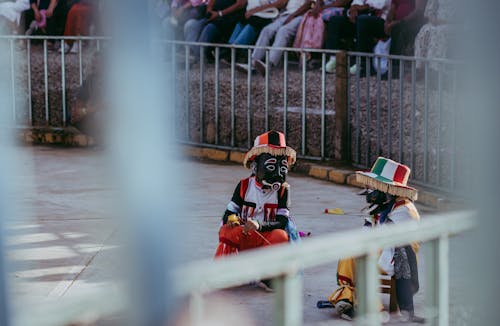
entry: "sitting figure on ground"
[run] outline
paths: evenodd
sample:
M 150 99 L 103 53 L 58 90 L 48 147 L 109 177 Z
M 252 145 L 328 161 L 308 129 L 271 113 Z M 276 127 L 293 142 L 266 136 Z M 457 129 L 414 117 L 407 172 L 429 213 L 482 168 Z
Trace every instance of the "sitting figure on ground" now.
M 284 136 L 281 132 L 270 131 L 256 137 L 254 145 L 246 155 L 243 164 L 252 171 L 251 176 L 240 181 L 236 187 L 222 219 L 222 225 L 219 231 L 219 244 L 214 257 L 219 257 L 234 254 L 240 251 L 286 242 L 298 236 L 289 215 L 289 186 L 285 179 L 289 169 L 296 161 L 296 151 L 286 145 Z
M 419 214 L 413 202 L 417 197 L 417 190 L 406 185 L 411 171 L 407 166 L 379 156 L 370 172 L 356 172 L 356 181 L 368 187 L 362 194 L 366 196 L 366 200 L 368 204 L 367 209 L 370 216 L 365 219 L 364 227 L 382 227 L 389 224 L 420 219 Z M 395 279 L 395 286 L 397 301 L 402 317 L 402 321 L 408 321 L 420 323 L 424 322 L 423 318 L 415 316 L 414 312 L 413 297 L 419 288 L 417 261 L 419 243 L 413 243 L 408 245 L 394 248 L 387 248 L 382 251 L 378 263 L 380 269 Z M 354 316 L 354 310 L 356 305 L 355 294 L 356 279 L 355 274 L 355 262 L 354 258 L 339 260 L 337 272 L 337 282 L 339 286 L 328 299 L 333 304 L 338 315 L 342 318 L 351 320 Z

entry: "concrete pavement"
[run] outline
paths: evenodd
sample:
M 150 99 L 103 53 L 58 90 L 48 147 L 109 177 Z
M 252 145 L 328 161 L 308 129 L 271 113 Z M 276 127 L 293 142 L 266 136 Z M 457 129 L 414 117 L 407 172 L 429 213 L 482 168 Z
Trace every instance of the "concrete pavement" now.
M 15 219 L 9 226 L 8 255 L 16 268 L 11 274 L 13 296 L 27 301 L 36 301 L 57 297 L 62 298 L 83 293 L 104 286 L 113 286 L 121 272 L 117 270 L 120 244 L 116 235 L 120 221 L 113 216 L 114 191 L 107 181 L 103 151 L 77 148 L 37 147 L 23 147 L 19 149 L 22 158 L 14 176 L 22 192 Z M 184 163 L 188 175 L 197 177 L 186 181 L 191 190 L 188 210 L 183 218 L 189 228 L 189 233 L 184 241 L 186 248 L 183 261 L 212 257 L 217 243 L 217 232 L 221 216 L 238 180 L 247 176 L 249 171 L 240 165 L 193 161 L 186 159 Z M 313 236 L 356 228 L 362 226 L 362 217 L 358 209 L 364 205 L 364 198 L 356 195 L 358 188 L 336 184 L 292 173 L 288 179 L 291 186 L 291 210 L 301 231 L 311 232 Z M 347 323 L 334 317 L 331 310 L 318 310 L 315 306 L 317 300 L 324 299 L 336 288 L 336 263 L 304 270 L 304 325 L 338 324 Z M 230 300 L 235 309 L 245 309 L 249 315 L 258 317 L 254 321 L 256 325 L 271 325 L 274 295 L 250 286 L 220 291 L 217 295 Z M 415 296 L 417 312 L 423 313 L 423 294 L 425 290 L 425 280 L 421 276 L 421 291 Z M 344 209 L 345 215 L 332 215 L 323 213 L 324 208 L 338 208 Z M 418 206 L 423 218 L 433 210 L 422 206 Z

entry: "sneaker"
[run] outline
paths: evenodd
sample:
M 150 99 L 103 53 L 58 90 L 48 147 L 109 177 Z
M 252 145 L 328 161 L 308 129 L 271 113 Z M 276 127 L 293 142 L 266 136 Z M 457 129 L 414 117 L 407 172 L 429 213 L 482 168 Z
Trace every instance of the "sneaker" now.
M 259 73 L 263 76 L 265 76 L 267 68 L 265 63 L 260 60 L 254 60 L 254 66 Z
M 237 63 L 235 66 L 236 70 L 237 70 L 244 73 L 248 73 L 249 70 L 252 71 L 255 69 L 247 64 Z
M 336 58 L 333 57 L 329 59 L 329 60 L 325 65 L 325 72 L 328 73 L 335 73 L 336 63 Z
M 257 281 L 256 286 L 263 289 L 267 292 L 274 292 L 274 288 L 273 290 L 271 283 L 271 280 L 267 279 L 265 280 Z
M 349 73 L 352 75 L 356 75 L 358 71 L 358 66 L 355 64 L 349 68 Z
M 69 53 L 71 50 L 71 46 L 69 45 L 65 42 L 64 43 L 64 53 Z
M 72 47 L 71 48 L 69 52 L 72 53 L 78 53 L 80 51 L 79 42 L 74 42 Z M 65 44 L 65 50 L 66 48 L 66 42 Z
M 343 319 L 351 321 L 354 317 L 354 311 L 353 307 L 351 303 L 347 301 L 340 301 L 335 304 L 335 310 L 338 316 Z

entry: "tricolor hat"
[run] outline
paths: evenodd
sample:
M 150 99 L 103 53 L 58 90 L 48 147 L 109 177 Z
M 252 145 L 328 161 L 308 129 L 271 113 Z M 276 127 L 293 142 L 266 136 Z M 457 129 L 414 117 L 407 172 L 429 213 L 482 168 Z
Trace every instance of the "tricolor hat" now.
M 294 164 L 296 160 L 296 151 L 290 147 L 286 146 L 286 143 L 284 134 L 280 132 L 273 130 L 260 135 L 255 138 L 254 145 L 247 153 L 243 161 L 243 165 L 247 168 L 250 168 L 250 164 L 254 161 L 257 156 L 264 153 L 268 153 L 274 156 L 287 156 L 290 165 Z
M 394 195 L 408 198 L 414 201 L 418 196 L 417 189 L 407 186 L 407 182 L 411 171 L 409 167 L 405 165 L 383 157 L 378 157 L 370 172 L 356 171 L 356 181 L 363 184 L 386 193 Z

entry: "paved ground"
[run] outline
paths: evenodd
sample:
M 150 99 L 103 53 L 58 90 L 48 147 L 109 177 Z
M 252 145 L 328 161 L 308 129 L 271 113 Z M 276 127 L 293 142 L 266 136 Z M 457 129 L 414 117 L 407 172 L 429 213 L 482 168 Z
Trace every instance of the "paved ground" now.
M 22 208 L 9 228 L 11 232 L 8 241 L 9 256 L 15 264 L 15 270 L 12 274 L 13 292 L 16 297 L 32 301 L 53 297 L 65 297 L 112 284 L 116 281 L 117 240 L 115 236 L 119 223 L 114 219 L 112 205 L 114 192 L 106 181 L 102 151 L 71 148 L 25 147 L 20 150 L 23 154 L 23 160 L 14 176 L 22 190 Z M 246 176 L 249 172 L 240 165 L 226 165 L 186 160 L 185 165 L 197 179 L 188 181 L 192 186 L 197 204 L 190 207 L 185 219 L 190 227 L 185 260 L 190 260 L 211 257 L 217 244 L 217 232 L 220 218 L 238 180 Z M 354 195 L 359 189 L 326 182 L 293 174 L 288 178 L 291 185 L 292 210 L 300 230 L 311 232 L 313 236 L 360 227 L 363 222 L 358 209 L 363 206 L 363 198 Z M 343 322 L 332 315 L 332 310 L 318 310 L 315 306 L 316 301 L 329 295 L 335 288 L 336 263 L 304 271 L 304 323 L 308 325 L 318 325 Z M 234 306 L 226 307 L 225 311 L 243 309 L 258 316 L 257 325 L 270 325 L 272 318 L 273 295 L 250 286 L 222 291 L 216 295 L 230 300 Z M 417 312 L 422 311 L 425 282 L 422 277 L 422 289 L 416 296 Z M 322 213 L 324 209 L 337 207 L 345 211 L 346 215 L 331 215 Z M 431 211 L 420 206 L 423 218 Z

